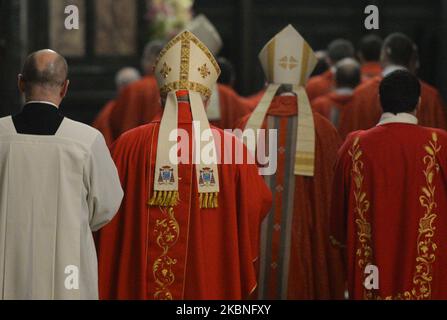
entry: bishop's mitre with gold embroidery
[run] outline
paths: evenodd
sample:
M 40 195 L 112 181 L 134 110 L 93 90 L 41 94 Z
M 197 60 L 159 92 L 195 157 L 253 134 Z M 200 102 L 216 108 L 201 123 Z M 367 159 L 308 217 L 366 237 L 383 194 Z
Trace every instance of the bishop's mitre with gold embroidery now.
M 155 66 L 155 74 L 161 95 L 166 101 L 160 125 L 156 158 L 154 185 L 152 196 L 148 204 L 152 206 L 172 207 L 178 204 L 179 199 L 178 158 L 171 159 L 170 150 L 177 150 L 177 136 L 176 131 L 178 127 L 178 103 L 176 93 L 179 89 L 188 91 L 191 112 L 194 125 L 193 135 L 201 138 L 203 132 L 210 129 L 203 101 L 209 99 L 220 74 L 220 69 L 214 57 L 208 48 L 194 35 L 190 31 L 185 30 L 172 39 L 161 52 Z M 216 147 L 212 134 L 210 139 L 204 142 L 194 138 L 194 161 L 201 208 L 214 208 L 218 206 L 219 179 L 218 172 Z M 196 155 L 202 155 L 202 149 L 211 144 L 214 149 L 210 154 L 211 159 L 196 159 Z
M 263 97 L 249 119 L 245 130 L 254 130 L 256 133 L 262 126 L 268 110 L 272 101 L 277 93 L 281 85 L 291 85 L 294 93 L 297 97 L 298 118 L 297 139 L 297 144 L 295 158 L 295 166 L 294 171 L 295 175 L 308 176 L 314 176 L 315 148 L 315 129 L 313 115 L 309 100 L 305 91 L 304 86 L 317 63 L 317 59 L 312 49 L 295 28 L 289 25 L 272 38 L 264 47 L 258 56 L 267 80 L 269 84 Z

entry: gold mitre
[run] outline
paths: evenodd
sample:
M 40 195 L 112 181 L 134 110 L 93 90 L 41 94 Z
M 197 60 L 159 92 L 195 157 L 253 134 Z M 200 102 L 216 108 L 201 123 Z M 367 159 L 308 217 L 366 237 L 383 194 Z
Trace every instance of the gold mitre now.
M 198 92 L 204 98 L 210 98 L 212 90 L 220 74 L 220 69 L 213 55 L 210 51 L 194 34 L 187 30 L 185 30 L 172 39 L 161 52 L 155 66 L 155 74 L 160 90 L 160 95 L 165 98 L 170 91 L 187 90 Z
M 205 15 L 201 14 L 196 17 L 187 25 L 187 29 L 191 32 L 206 45 L 213 55 L 217 55 L 223 46 L 223 42 L 216 28 Z
M 278 84 L 292 84 L 304 86 L 315 67 L 317 63 L 317 58 L 309 45 L 293 26 L 289 25 L 271 39 L 264 47 L 260 53 L 259 58 L 268 82 Z

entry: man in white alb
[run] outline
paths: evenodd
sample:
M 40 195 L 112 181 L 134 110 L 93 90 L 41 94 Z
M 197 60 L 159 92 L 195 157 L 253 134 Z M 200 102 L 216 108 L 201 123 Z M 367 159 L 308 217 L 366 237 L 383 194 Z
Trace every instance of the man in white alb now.
M 97 130 L 64 117 L 58 108 L 67 91 L 69 82 L 67 78 L 68 67 L 64 58 L 52 50 L 43 50 L 31 54 L 26 60 L 18 82 L 19 90 L 25 94 L 26 103 L 22 111 L 17 115 L 0 119 L 0 299 L 97 299 L 98 295 L 96 252 L 92 232 L 98 230 L 112 219 L 119 207 L 123 195 L 116 169 L 102 136 Z

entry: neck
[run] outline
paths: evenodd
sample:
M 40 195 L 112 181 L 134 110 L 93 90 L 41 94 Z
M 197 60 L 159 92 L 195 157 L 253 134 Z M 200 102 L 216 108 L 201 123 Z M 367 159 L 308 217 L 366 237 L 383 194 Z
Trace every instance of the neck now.
M 25 101 L 26 104 L 38 102 L 41 103 L 45 103 L 50 104 L 56 107 L 57 108 L 59 108 L 60 102 L 55 99 L 53 99 L 46 97 L 27 97 Z

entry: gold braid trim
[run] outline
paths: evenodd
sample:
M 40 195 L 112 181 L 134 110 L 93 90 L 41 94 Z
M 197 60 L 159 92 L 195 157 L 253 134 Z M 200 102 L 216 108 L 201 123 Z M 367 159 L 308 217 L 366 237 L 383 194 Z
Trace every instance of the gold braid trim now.
M 420 219 L 418 232 L 416 266 L 413 281 L 414 286 L 411 290 L 391 296 L 384 297 L 387 300 L 413 300 L 430 299 L 432 291 L 431 284 L 433 279 L 432 272 L 432 266 L 436 259 L 435 251 L 437 250 L 437 245 L 433 240 L 436 228 L 434 225 L 437 215 L 435 212 L 437 205 L 435 198 L 435 188 L 434 180 L 440 169 L 437 159 L 437 155 L 440 151 L 442 147 L 438 145 L 438 138 L 436 133 L 432 133 L 432 139 L 424 148 L 427 153 L 422 160 L 426 167 L 423 171 L 426 183 L 421 189 L 421 194 L 419 198 L 420 205 L 425 209 L 425 215 Z M 356 254 L 359 258 L 358 265 L 363 271 L 365 266 L 371 264 L 373 253 L 370 245 L 371 237 L 371 227 L 365 218 L 365 214 L 368 210 L 370 205 L 366 198 L 366 194 L 362 191 L 363 179 L 362 170 L 364 165 L 360 160 L 362 153 L 359 144 L 359 140 L 357 137 L 349 153 L 352 158 L 353 167 L 351 172 L 355 183 L 355 190 L 354 195 L 356 203 L 355 211 L 358 215 L 356 222 L 359 228 L 358 235 L 362 247 L 358 249 Z M 376 296 L 372 290 L 369 291 L 365 289 L 364 295 L 366 299 L 383 299 L 379 296 Z
M 213 209 L 218 208 L 218 194 L 217 192 L 215 193 L 199 193 L 199 198 L 200 208 L 203 209 Z
M 419 220 L 419 225 L 417 243 L 417 247 L 416 268 L 413 279 L 413 283 L 414 287 L 409 291 L 392 296 L 386 297 L 387 300 L 398 299 L 403 299 L 407 300 L 414 299 L 419 300 L 431 298 L 431 283 L 433 279 L 432 272 L 432 265 L 436 259 L 435 253 L 437 246 L 433 239 L 436 228 L 434 225 L 437 215 L 435 212 L 437 205 L 435 198 L 435 188 L 434 180 L 440 169 L 437 159 L 437 155 L 440 151 L 442 147 L 438 145 L 438 139 L 437 134 L 433 132 L 432 139 L 424 148 L 427 154 L 423 159 L 423 163 L 427 166 L 423 172 L 427 184 L 421 188 L 421 194 L 419 198 L 420 205 L 425 209 L 425 215 Z
M 167 217 L 164 219 L 157 219 L 154 231 L 157 235 L 157 245 L 162 249 L 162 253 L 155 261 L 153 265 L 153 274 L 156 285 L 156 291 L 154 295 L 154 299 L 159 300 L 173 300 L 173 297 L 170 288 L 175 281 L 175 275 L 172 268 L 177 262 L 177 260 L 169 256 L 169 251 L 178 241 L 180 232 L 180 228 L 175 216 L 173 207 L 168 209 L 161 209 L 163 214 Z
M 179 80 L 181 81 L 172 82 L 165 85 L 160 88 L 160 94 L 162 97 L 166 97 L 168 93 L 172 91 L 183 90 L 189 90 L 198 92 L 201 95 L 206 98 L 208 98 L 211 96 L 212 92 L 209 88 L 201 84 L 194 82 L 186 80 Z
M 371 245 L 371 226 L 366 218 L 366 214 L 370 207 L 370 203 L 363 189 L 364 176 L 363 174 L 364 164 L 361 160 L 362 152 L 359 142 L 359 136 L 354 141 L 349 153 L 352 159 L 352 164 L 351 175 L 354 181 L 354 193 L 356 220 L 355 219 L 358 229 L 357 235 L 361 247 L 357 249 L 356 254 L 359 268 L 363 271 L 368 265 L 372 264 L 373 251 Z M 373 291 L 364 289 L 364 299 L 372 299 L 374 295 Z
M 152 198 L 150 199 L 148 203 L 150 206 L 169 207 L 173 207 L 178 205 L 180 199 L 178 191 L 154 191 Z

